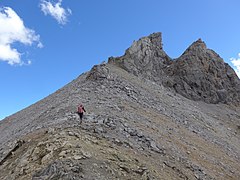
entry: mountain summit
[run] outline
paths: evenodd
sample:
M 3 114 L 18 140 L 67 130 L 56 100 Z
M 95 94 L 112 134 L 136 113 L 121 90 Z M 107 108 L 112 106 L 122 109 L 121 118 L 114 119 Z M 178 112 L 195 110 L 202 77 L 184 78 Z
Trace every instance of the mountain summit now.
M 110 58 L 109 63 L 116 64 L 134 75 L 143 77 L 173 89 L 178 93 L 192 100 L 200 100 L 209 103 L 224 103 L 238 105 L 240 104 L 240 81 L 234 70 L 226 63 L 223 60 L 216 52 L 207 48 L 206 44 L 200 39 L 199 39 L 187 48 L 187 49 L 178 59 L 173 60 L 163 51 L 161 33 L 154 33 L 147 37 L 142 38 L 134 43 L 126 52 L 125 55 L 119 58 Z
M 137 76 L 149 79 L 159 83 L 160 84 L 163 82 L 167 81 L 168 78 L 166 79 L 164 70 L 165 71 L 166 67 L 172 63 L 171 59 L 164 51 L 162 45 L 162 40 L 161 33 L 155 33 L 145 37 L 144 37 L 139 40 L 134 42 L 131 47 L 126 50 L 125 54 L 121 57 L 113 58 L 109 58 L 109 62 L 110 64 L 114 64 Z
M 154 33 L 135 42 L 126 50 L 124 55 L 120 57 L 110 57 L 107 63 L 96 65 L 88 72 L 84 73 L 68 84 L 54 93 L 38 102 L 0 121 L 0 179 L 40 180 L 45 179 L 97 179 L 101 180 L 112 179 L 134 180 L 175 179 L 197 179 L 201 180 L 224 179 L 240 179 L 239 169 L 240 151 L 240 81 L 231 67 L 215 52 L 207 48 L 206 44 L 200 39 L 195 42 L 178 58 L 173 60 L 163 50 L 161 33 Z M 87 111 L 81 124 L 76 113 L 77 107 L 81 102 Z

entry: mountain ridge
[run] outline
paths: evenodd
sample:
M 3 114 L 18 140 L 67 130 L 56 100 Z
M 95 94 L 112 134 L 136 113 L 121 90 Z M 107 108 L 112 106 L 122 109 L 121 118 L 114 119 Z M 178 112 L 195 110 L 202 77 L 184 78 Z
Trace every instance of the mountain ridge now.
M 128 48 L 123 56 L 117 58 L 109 57 L 109 62 L 117 65 L 132 73 L 137 76 L 142 76 L 160 84 L 162 84 L 166 87 L 170 87 L 180 94 L 187 98 L 194 100 L 200 100 L 209 103 L 227 103 L 237 105 L 240 103 L 240 80 L 235 72 L 217 53 L 212 50 L 207 48 L 206 44 L 200 39 L 192 43 L 184 52 L 180 57 L 173 60 L 163 51 L 161 33 L 154 33 L 146 37 L 142 38 L 135 42 L 133 44 L 130 48 Z
M 110 58 L 108 63 L 97 65 L 54 93 L 29 107 L 7 118 L 0 122 L 0 179 L 95 179 L 187 179 L 238 179 L 240 175 L 239 170 L 240 151 L 239 134 L 240 116 L 239 105 L 232 103 L 223 103 L 219 102 L 214 104 L 190 97 L 186 98 L 174 89 L 171 83 L 175 83 L 176 74 L 176 66 L 163 50 L 161 41 L 161 32 L 143 38 L 128 49 L 122 57 Z M 84 117 L 82 125 L 79 122 L 79 117 L 75 112 L 79 103 L 83 103 L 87 112 Z M 169 67 L 174 73 L 170 74 Z

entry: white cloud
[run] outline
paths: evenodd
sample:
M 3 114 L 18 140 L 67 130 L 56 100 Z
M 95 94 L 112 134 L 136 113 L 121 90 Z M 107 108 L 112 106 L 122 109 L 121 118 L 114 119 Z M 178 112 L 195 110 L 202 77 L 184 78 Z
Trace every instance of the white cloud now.
M 58 23 L 63 25 L 67 23 L 67 16 L 68 16 L 73 13 L 71 11 L 68 7 L 68 9 L 65 9 L 61 7 L 62 1 L 63 0 L 60 0 L 56 3 L 54 4 L 46 0 L 41 0 L 41 1 L 40 5 L 41 9 L 45 15 L 50 15 L 57 20 Z
M 22 19 L 18 16 L 14 10 L 9 7 L 3 7 L 5 8 L 0 8 L 0 61 L 4 61 L 9 62 L 7 63 L 11 65 L 16 64 L 24 64 L 21 60 L 21 53 L 18 52 L 18 50 L 12 47 L 12 43 L 19 42 L 25 45 L 32 45 L 33 42 L 37 42 L 39 44 L 38 46 L 42 45 L 40 41 L 40 36 L 35 34 L 34 30 L 29 29 L 25 27 Z
M 230 59 L 232 63 L 235 67 L 235 70 L 239 78 L 240 78 L 240 52 L 238 55 L 238 58 L 230 58 Z

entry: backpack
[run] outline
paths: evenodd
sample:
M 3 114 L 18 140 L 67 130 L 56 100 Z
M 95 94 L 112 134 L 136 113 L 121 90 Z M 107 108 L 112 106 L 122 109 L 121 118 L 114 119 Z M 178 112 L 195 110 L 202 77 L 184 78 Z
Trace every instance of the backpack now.
M 83 113 L 84 109 L 83 106 L 79 106 L 78 109 L 78 113 Z

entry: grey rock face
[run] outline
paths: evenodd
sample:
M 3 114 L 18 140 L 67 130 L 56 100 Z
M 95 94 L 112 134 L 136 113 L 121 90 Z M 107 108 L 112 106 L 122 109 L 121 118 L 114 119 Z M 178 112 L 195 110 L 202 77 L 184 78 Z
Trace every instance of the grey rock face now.
M 109 78 L 109 74 L 108 70 L 105 66 L 105 64 L 101 64 L 103 65 L 96 65 L 92 68 L 87 77 L 88 80 L 97 80 Z
M 164 73 L 165 75 L 164 70 L 171 62 L 171 60 L 165 52 L 163 51 L 162 46 L 162 40 L 161 33 L 154 33 L 150 35 L 151 36 L 141 38 L 140 40 L 134 42 L 131 47 L 127 49 L 124 56 L 117 58 L 109 58 L 109 63 L 112 64 L 116 64 L 131 73 L 137 76 L 147 78 L 154 81 L 161 83 L 162 83 L 165 78 Z
M 205 43 L 200 39 L 195 42 L 184 52 L 182 56 L 177 59 L 168 70 L 168 73 L 173 79 L 174 84 L 172 86 L 178 93 L 190 99 L 204 101 L 208 103 L 232 103 L 239 106 L 240 100 L 240 82 L 237 76 L 232 68 L 227 64 L 223 60 L 218 54 L 211 50 L 206 48 Z
M 129 72 L 139 77 L 142 77 L 163 85 L 172 89 L 187 98 L 194 100 L 202 101 L 215 104 L 220 102 L 223 103 L 238 105 L 240 104 L 240 81 L 233 69 L 226 63 L 224 63 L 223 59 L 216 53 L 213 50 L 207 49 L 206 44 L 200 39 L 193 43 L 180 57 L 175 60 L 171 60 L 168 55 L 163 51 L 161 33 L 154 33 L 147 37 L 144 37 L 134 43 L 126 52 L 122 57 L 114 58 L 109 58 L 109 63 L 118 65 Z

